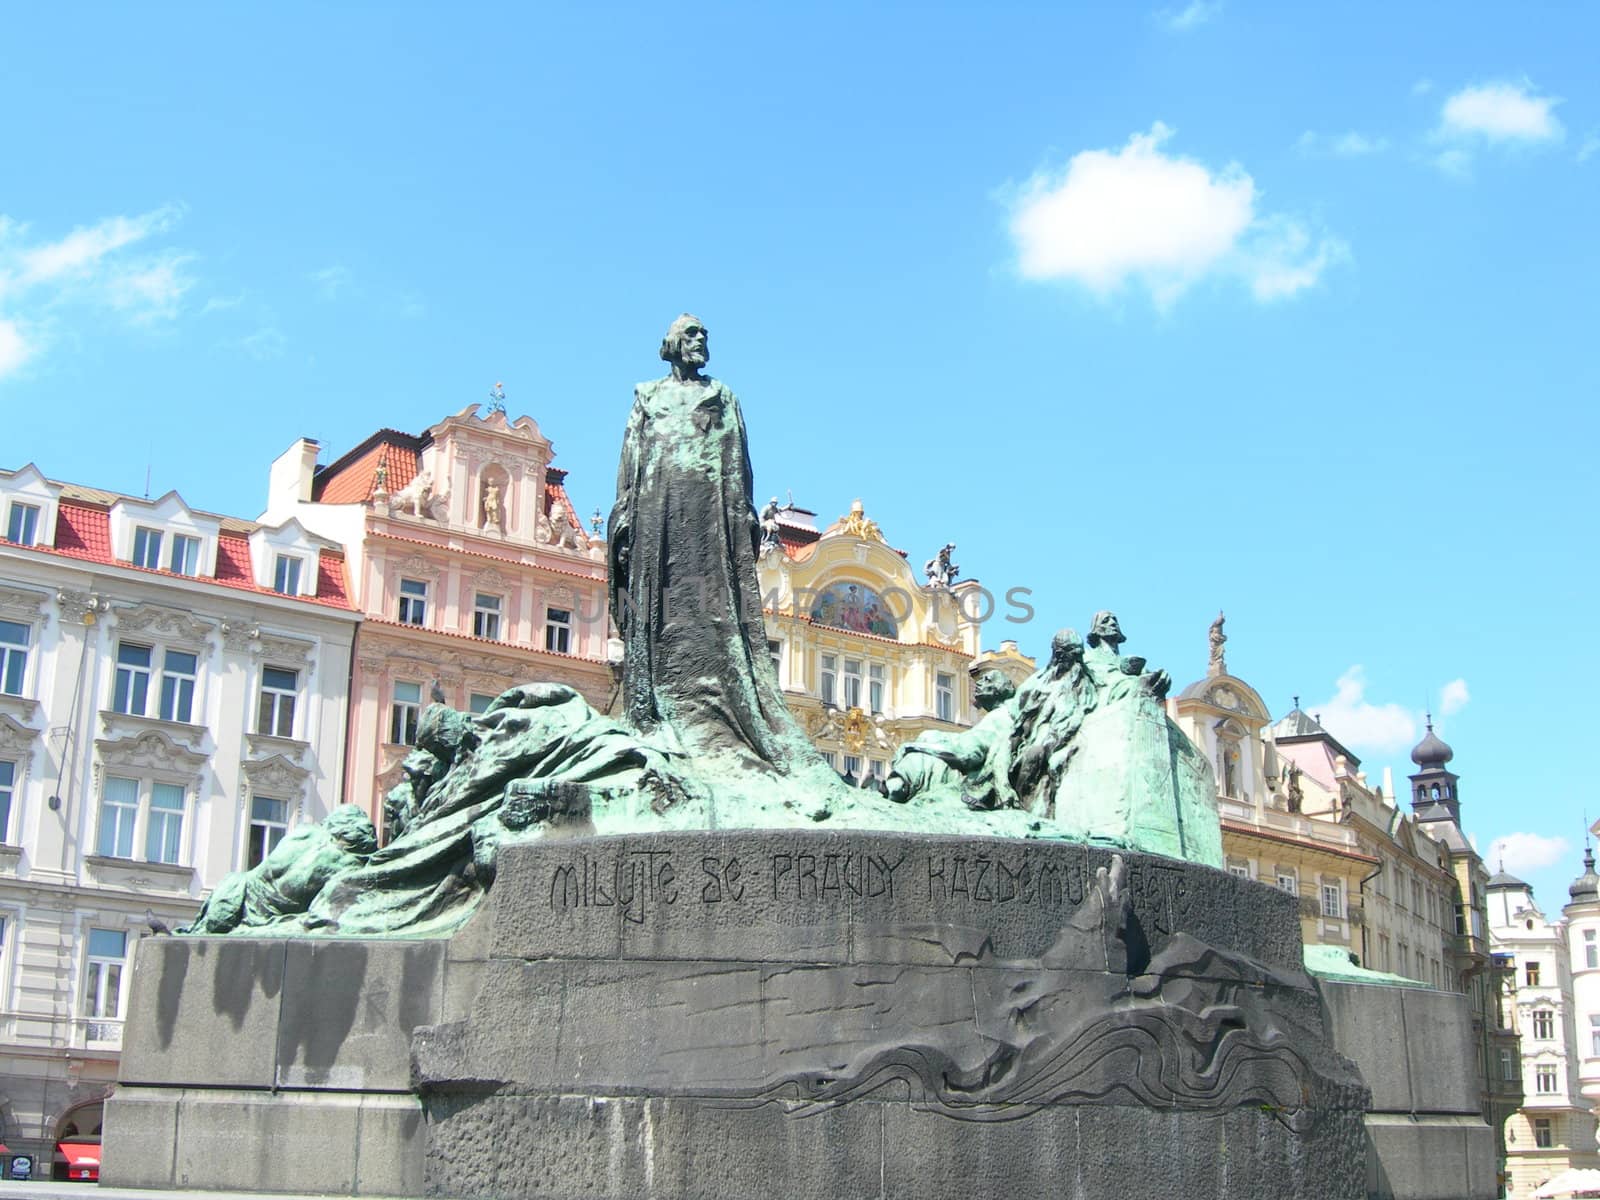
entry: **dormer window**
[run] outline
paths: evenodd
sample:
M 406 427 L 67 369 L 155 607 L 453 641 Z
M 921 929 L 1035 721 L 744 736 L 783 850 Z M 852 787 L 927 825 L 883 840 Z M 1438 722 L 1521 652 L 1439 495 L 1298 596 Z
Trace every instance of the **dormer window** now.
M 7 525 L 7 540 L 21 546 L 32 546 L 36 544 L 41 511 L 40 506 L 13 500 L 9 509 Z
M 279 554 L 275 556 L 273 590 L 283 595 L 299 595 L 301 591 L 301 574 L 304 560 L 294 555 Z
M 161 565 L 162 531 L 139 525 L 135 531 L 132 561 L 134 565 L 150 569 L 158 569 Z
M 168 569 L 176 574 L 193 576 L 198 572 L 200 545 L 199 538 L 187 535 L 173 534 L 171 541 L 171 547 L 168 562 Z

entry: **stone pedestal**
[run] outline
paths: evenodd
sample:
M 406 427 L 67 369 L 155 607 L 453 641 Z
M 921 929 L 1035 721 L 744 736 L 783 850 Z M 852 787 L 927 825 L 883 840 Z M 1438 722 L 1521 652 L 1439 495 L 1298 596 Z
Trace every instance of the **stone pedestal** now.
M 657 1197 L 1033 1195 L 1336 1198 L 1364 1196 L 1366 1086 L 1329 1044 L 1318 994 L 1303 972 L 1295 901 L 1271 888 L 1183 862 L 1058 844 L 869 834 L 740 831 L 552 841 L 506 849 L 486 905 L 453 940 L 417 943 L 166 938 L 141 947 L 130 1002 L 122 1086 L 107 1108 L 104 1178 L 119 1185 L 251 1188 L 462 1197 Z M 303 1165 L 290 1179 L 262 1166 L 291 1151 Z

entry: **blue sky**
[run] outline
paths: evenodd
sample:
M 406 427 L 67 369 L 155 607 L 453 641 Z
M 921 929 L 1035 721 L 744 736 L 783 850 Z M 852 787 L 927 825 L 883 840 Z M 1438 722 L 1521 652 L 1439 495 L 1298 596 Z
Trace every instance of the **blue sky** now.
M 1591 5 L 1258 6 L 1229 1 L 1168 7 L 861 5 L 648 7 L 184 5 L 17 9 L 0 44 L 0 399 L 6 433 L 0 464 L 136 493 L 177 488 L 194 506 L 249 516 L 262 507 L 268 461 L 301 434 L 339 453 L 380 425 L 417 431 L 504 381 L 511 410 L 531 414 L 555 443 L 579 508 L 606 507 L 633 382 L 660 373 L 653 351 L 670 318 L 687 307 L 711 328 L 714 370 L 742 395 L 761 495 L 786 492 L 831 520 L 856 497 L 918 564 L 948 539 L 966 575 L 1034 591 L 1035 622 L 985 630 L 1039 651 L 1053 628 L 1116 607 L 1137 651 L 1186 682 L 1204 671 L 1207 623 L 1227 609 L 1230 665 L 1283 713 L 1296 693 L 1361 755 L 1373 778 L 1400 767 L 1430 704 L 1458 755 L 1467 825 L 1481 847 L 1515 834 L 1508 860 L 1553 908 L 1578 870 L 1589 774 L 1561 749 L 1587 742 L 1587 693 L 1596 673 L 1594 447 L 1600 157 L 1600 11 Z

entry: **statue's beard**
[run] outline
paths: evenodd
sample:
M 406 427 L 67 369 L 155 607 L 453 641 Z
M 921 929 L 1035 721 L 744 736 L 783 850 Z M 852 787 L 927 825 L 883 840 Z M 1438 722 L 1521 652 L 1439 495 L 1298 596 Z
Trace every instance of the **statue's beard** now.
M 689 347 L 680 348 L 679 360 L 682 366 L 692 369 L 698 369 L 704 366 L 708 362 L 709 356 L 706 351 Z

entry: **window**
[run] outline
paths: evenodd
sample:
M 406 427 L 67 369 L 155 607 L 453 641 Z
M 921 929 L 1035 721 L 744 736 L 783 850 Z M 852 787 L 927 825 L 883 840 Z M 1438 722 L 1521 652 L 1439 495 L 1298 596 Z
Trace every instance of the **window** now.
M 423 626 L 426 616 L 427 584 L 423 581 L 403 578 L 400 582 L 400 595 L 398 616 L 399 622 Z
M 866 779 L 874 784 L 882 783 L 887 775 L 884 761 L 869 758 L 867 765 Z
M 1276 877 L 1276 884 L 1280 890 L 1290 895 L 1298 895 L 1298 883 L 1297 878 L 1294 874 L 1278 873 Z
M 469 698 L 469 712 L 476 714 L 482 714 L 486 712 L 496 697 L 492 695 L 479 693 L 472 693 Z
M 557 653 L 570 653 L 571 637 L 571 623 L 572 615 L 569 609 L 548 608 L 547 613 L 545 631 L 545 650 Z
M 885 710 L 885 701 L 886 669 L 884 665 L 875 663 L 868 666 L 869 682 L 868 686 L 869 704 L 869 711 L 873 714 L 882 714 Z
M 1540 1064 L 1536 1068 L 1535 1090 L 1537 1094 L 1546 1095 L 1557 1093 L 1557 1071 L 1555 1066 L 1551 1064 Z
M 1551 1118 L 1533 1118 L 1534 1145 L 1538 1148 L 1553 1148 L 1553 1135 Z
M 1600 1014 L 1590 1014 L 1589 1019 L 1591 1030 L 1591 1057 L 1600 1057 Z
M 1339 918 L 1343 916 L 1342 886 L 1337 882 L 1321 884 L 1322 914 L 1325 918 Z
M 838 757 L 837 752 L 831 751 L 822 751 L 822 757 L 829 767 L 836 772 L 838 771 Z
M 1525 964 L 1525 985 L 1529 987 L 1540 986 L 1540 963 L 1537 961 L 1530 961 Z
M 197 658 L 195 654 L 168 649 L 163 654 L 159 715 L 163 720 L 186 723 L 191 723 L 197 666 Z
M 161 531 L 140 526 L 136 528 L 132 561 L 134 565 L 157 570 L 161 565 L 161 553 L 162 535 Z
M 168 564 L 169 568 L 174 574 L 193 575 L 197 573 L 200 543 L 198 538 L 186 535 L 173 535 Z
M 183 788 L 165 783 L 154 783 L 151 788 L 150 807 L 146 830 L 145 855 L 147 861 L 171 864 L 180 862 L 184 797 Z
M 417 683 L 396 682 L 394 686 L 394 696 L 392 705 L 389 741 L 394 744 L 415 745 L 421 701 L 421 685 Z
M 833 655 L 824 654 L 820 656 L 819 688 L 821 701 L 826 707 L 837 707 L 837 658 Z
M 91 928 L 89 932 L 84 991 L 84 1015 L 91 1018 L 116 1019 L 120 1017 L 121 981 L 126 953 L 126 931 Z M 90 1025 L 89 1040 L 107 1040 L 114 1035 Z
M 7 540 L 22 546 L 33 546 L 37 539 L 37 530 L 40 511 L 38 506 L 13 501 L 9 509 L 7 531 Z
M 936 674 L 936 714 L 939 720 L 954 721 L 954 677 L 950 674 L 941 672 Z
M 862 704 L 863 676 L 863 660 L 846 658 L 843 663 L 843 685 L 844 697 L 843 706 L 847 708 L 860 708 Z
M 258 709 L 257 734 L 289 738 L 293 736 L 298 677 L 298 671 L 266 666 L 263 671 Z
M 283 838 L 287 830 L 288 808 L 287 801 L 263 796 L 253 796 L 251 802 L 251 821 L 248 834 L 247 857 L 246 869 L 258 866 Z
M 500 639 L 502 598 L 498 596 L 484 593 L 476 593 L 473 620 L 473 633 L 476 637 L 494 640 Z
M 783 676 L 782 662 L 783 654 L 783 644 L 781 640 L 773 639 L 768 639 L 767 644 L 768 653 L 775 676 L 782 682 Z
M 134 827 L 137 816 L 139 800 L 139 783 L 134 779 L 107 776 L 103 782 L 96 853 L 103 857 L 131 858 L 133 851 Z
M 861 777 L 861 763 L 859 757 L 846 754 L 843 759 L 845 777 L 851 782 L 859 782 Z
M 1413 901 L 1413 910 L 1419 917 L 1424 914 L 1424 906 L 1422 884 L 1418 881 L 1414 879 L 1412 883 Z
M 298 556 L 279 554 L 275 556 L 273 591 L 286 595 L 299 595 L 301 591 L 301 581 L 302 561 Z
M 29 625 L 17 622 L 0 620 L 0 694 L 21 695 L 23 689 L 31 630 Z
M 1248 864 L 1240 864 L 1231 862 L 1226 865 L 1228 873 L 1239 878 L 1248 879 L 1252 876 Z
M 1552 1040 L 1554 1036 L 1554 1022 L 1552 1010 L 1534 1010 L 1532 1015 L 1533 1031 L 1534 1038 L 1538 1040 Z
M 1596 947 L 1596 930 L 1590 929 L 1584 932 L 1585 969 L 1594 969 L 1600 966 L 1600 950 Z
M 9 835 L 9 820 L 14 798 L 16 778 L 16 763 L 0 759 L 0 843 L 8 842 Z
M 117 712 L 142 716 L 146 712 L 152 660 L 151 647 L 119 642 L 112 708 Z

